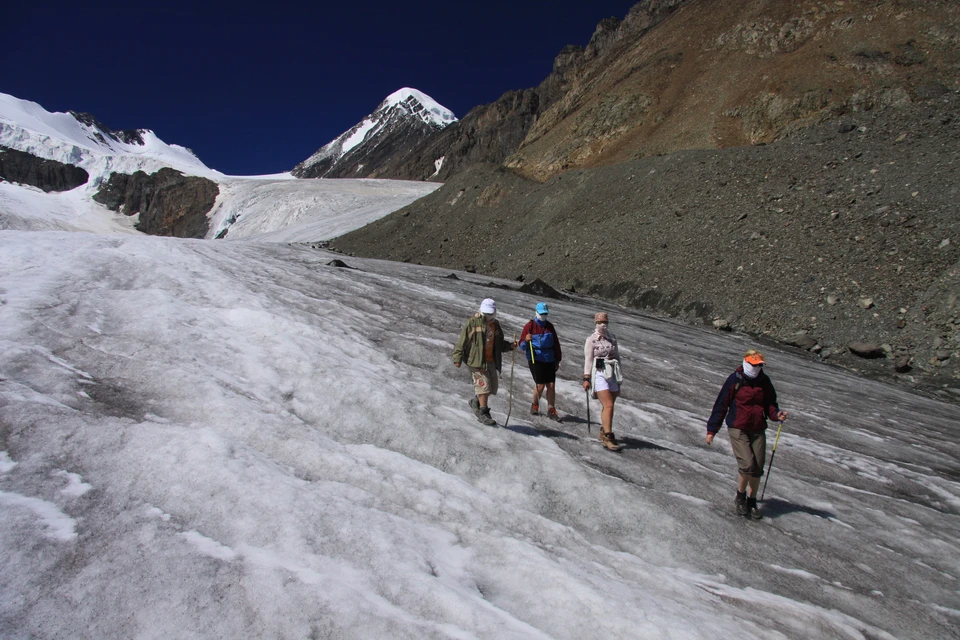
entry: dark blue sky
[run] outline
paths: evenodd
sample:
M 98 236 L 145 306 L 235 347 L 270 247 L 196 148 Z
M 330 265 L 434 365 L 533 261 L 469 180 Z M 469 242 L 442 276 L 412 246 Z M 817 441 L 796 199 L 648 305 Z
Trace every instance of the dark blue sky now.
M 462 118 L 473 106 L 494 101 L 506 91 L 537 86 L 550 72 L 555 55 L 567 44 L 586 45 L 598 22 L 607 17 L 623 18 L 636 0 L 531 0 L 433 3 L 365 1 L 191 3 L 179 2 L 32 2 L 0 2 L 4 39 L 0 55 L 0 92 L 37 102 L 49 111 L 89 111 L 112 129 L 150 128 L 165 141 L 190 147 L 208 166 L 236 176 L 287 171 L 372 111 L 384 97 L 405 85 L 421 90 Z

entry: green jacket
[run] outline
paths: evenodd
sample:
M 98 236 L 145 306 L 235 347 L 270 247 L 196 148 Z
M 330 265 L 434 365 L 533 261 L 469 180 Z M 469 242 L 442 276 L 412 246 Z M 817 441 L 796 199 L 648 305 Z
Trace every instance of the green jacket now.
M 471 367 L 478 368 L 482 367 L 484 363 L 484 356 L 485 322 L 481 313 L 476 313 L 465 325 L 462 330 L 453 352 L 453 361 L 455 365 L 462 362 Z M 512 343 L 506 341 L 499 321 L 494 320 L 495 329 L 494 346 L 494 360 L 497 371 L 501 370 L 503 350 L 513 350 Z

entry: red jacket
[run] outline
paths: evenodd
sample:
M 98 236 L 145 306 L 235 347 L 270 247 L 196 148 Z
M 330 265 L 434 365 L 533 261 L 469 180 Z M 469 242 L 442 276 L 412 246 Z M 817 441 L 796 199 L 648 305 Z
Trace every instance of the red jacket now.
M 735 428 L 750 432 L 760 432 L 767 428 L 767 418 L 776 421 L 779 413 L 776 392 L 770 380 L 762 370 L 757 377 L 752 379 L 744 375 L 742 365 L 727 378 L 718 396 L 707 424 L 708 433 L 717 433 L 725 420 L 728 428 Z

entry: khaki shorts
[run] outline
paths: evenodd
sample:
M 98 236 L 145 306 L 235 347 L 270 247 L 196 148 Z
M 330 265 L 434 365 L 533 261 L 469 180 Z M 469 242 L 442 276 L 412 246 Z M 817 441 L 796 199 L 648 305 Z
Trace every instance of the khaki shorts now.
M 757 432 L 748 432 L 733 428 L 728 428 L 728 436 L 732 446 L 733 452 L 737 460 L 739 473 L 744 476 L 761 477 L 764 472 L 766 438 L 765 431 Z
M 498 390 L 498 374 L 494 362 L 487 362 L 481 368 L 469 367 L 472 375 L 475 394 L 479 396 L 485 394 L 496 395 Z

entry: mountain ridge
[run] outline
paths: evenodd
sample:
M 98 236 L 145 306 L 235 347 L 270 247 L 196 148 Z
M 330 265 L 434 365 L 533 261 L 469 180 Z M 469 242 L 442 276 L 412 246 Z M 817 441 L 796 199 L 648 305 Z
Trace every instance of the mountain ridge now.
M 374 111 L 353 127 L 322 147 L 308 158 L 292 169 L 291 173 L 298 178 L 372 178 L 383 177 L 383 161 L 403 156 L 407 150 L 416 147 L 421 140 L 457 121 L 453 113 L 422 92 L 406 87 L 387 96 Z M 434 158 L 437 173 L 442 165 L 443 157 Z
M 568 45 L 555 58 L 552 71 L 537 87 L 508 91 L 492 103 L 472 108 L 459 122 L 425 137 L 418 145 L 395 158 L 378 161 L 378 177 L 442 181 L 475 163 L 505 164 L 536 180 L 544 181 L 565 170 L 598 166 L 684 149 L 717 148 L 774 142 L 799 129 L 847 114 L 929 99 L 957 88 L 956 72 L 960 67 L 960 7 L 946 0 L 838 1 L 801 0 L 792 4 L 758 0 L 719 6 L 702 0 L 641 0 L 624 17 L 601 20 L 586 47 Z M 434 163 L 440 157 L 446 159 L 439 171 Z

